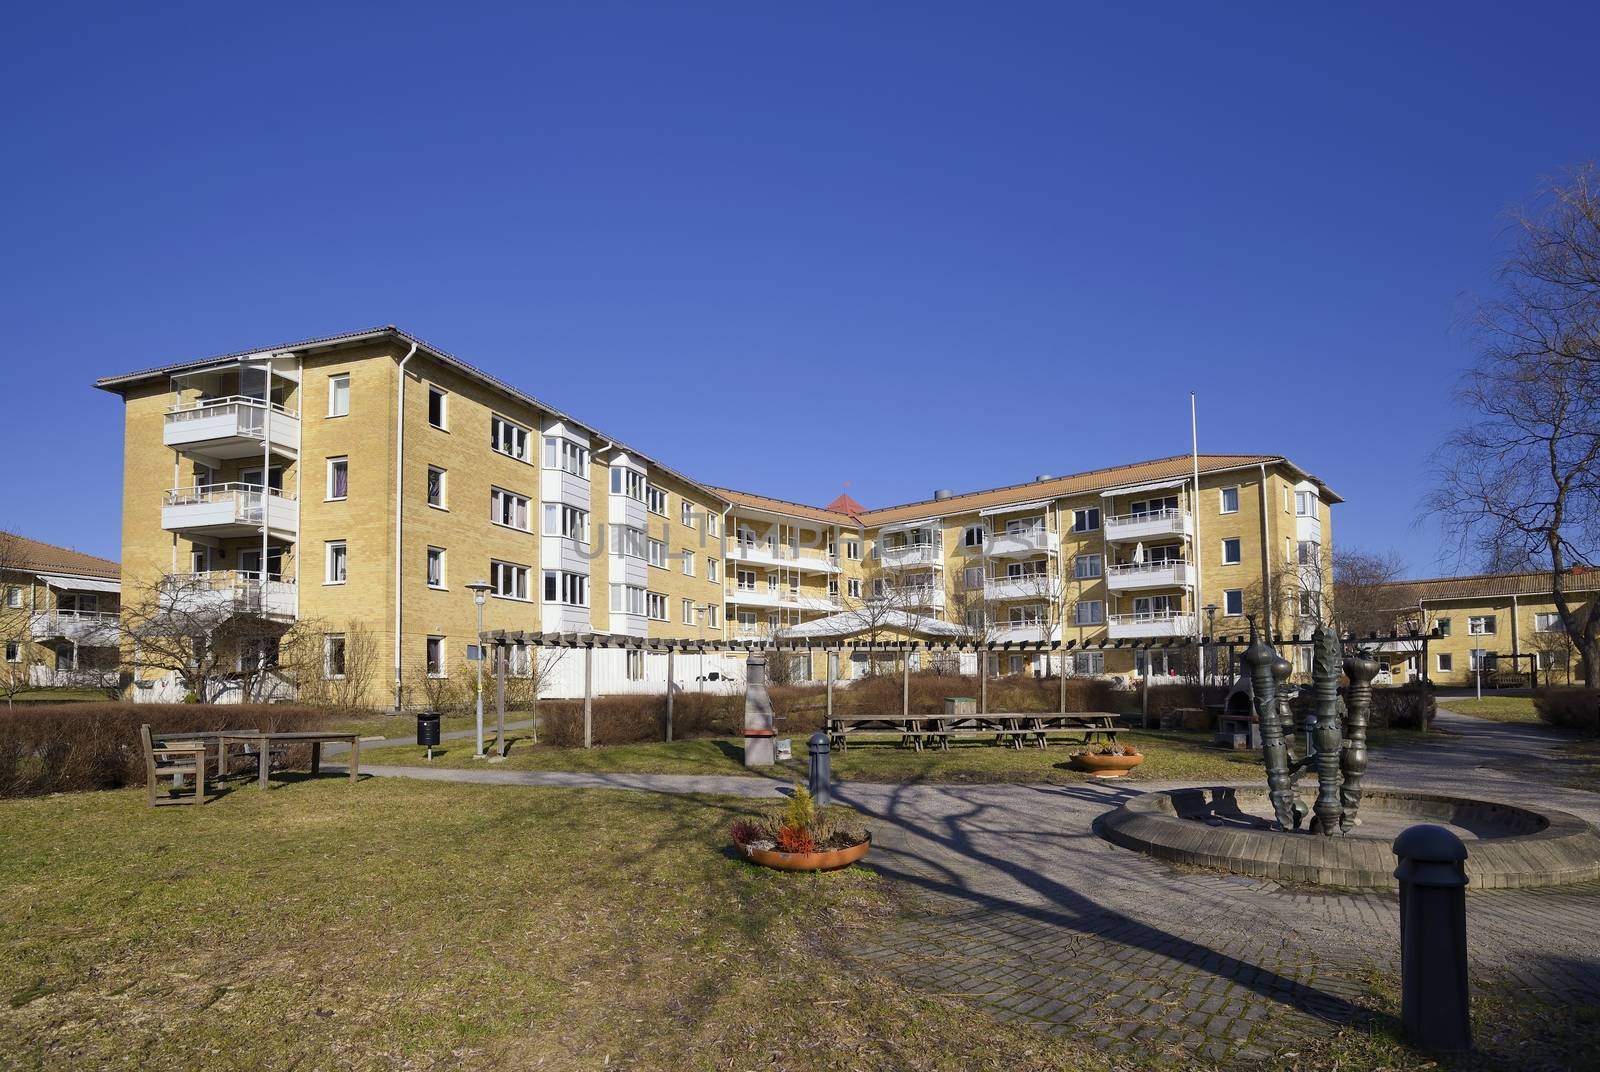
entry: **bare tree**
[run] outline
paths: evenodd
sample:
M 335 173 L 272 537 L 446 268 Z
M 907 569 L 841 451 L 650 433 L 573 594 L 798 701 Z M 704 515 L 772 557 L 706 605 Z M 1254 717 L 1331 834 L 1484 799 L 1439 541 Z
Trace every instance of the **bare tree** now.
M 282 665 L 292 678 L 297 699 L 305 704 L 343 712 L 363 712 L 373 709 L 386 681 L 383 654 L 377 634 L 361 622 L 352 620 L 337 632 L 322 632 L 310 629 L 299 630 L 291 643 L 280 646 Z
M 1405 564 L 1395 552 L 1375 552 L 1356 549 L 1340 549 L 1333 554 L 1333 604 L 1330 617 L 1341 631 L 1363 635 L 1372 632 L 1386 632 L 1396 627 L 1396 592 L 1394 585 L 1405 571 Z
M 12 706 L 16 696 L 32 687 L 33 668 L 38 664 L 38 650 L 32 639 L 31 610 L 22 588 L 24 583 L 20 569 L 22 562 L 19 541 L 9 533 L 0 532 L 0 695 L 4 695 L 8 707 Z M 17 606 L 11 606 L 11 591 L 14 587 L 18 592 Z
M 1600 538 L 1600 179 L 1591 165 L 1551 183 L 1535 209 L 1517 217 L 1518 243 L 1501 271 L 1502 293 L 1480 307 L 1477 323 L 1481 354 L 1458 388 L 1458 397 L 1475 412 L 1475 420 L 1449 435 L 1435 454 L 1436 480 L 1423 506 L 1440 517 L 1458 552 L 1497 566 L 1515 562 L 1548 571 L 1557 612 L 1576 650 L 1586 686 L 1600 686 L 1600 592 L 1581 600 L 1567 593 L 1568 572 L 1575 563 L 1591 567 Z
M 905 567 L 887 566 L 875 560 L 862 571 L 861 597 L 848 598 L 843 602 L 851 618 L 852 631 L 873 645 L 887 642 L 889 633 L 899 633 L 909 617 L 922 614 L 928 602 L 940 589 L 937 582 L 938 572 L 927 567 Z M 868 657 L 868 674 L 878 673 L 878 656 L 874 654 Z

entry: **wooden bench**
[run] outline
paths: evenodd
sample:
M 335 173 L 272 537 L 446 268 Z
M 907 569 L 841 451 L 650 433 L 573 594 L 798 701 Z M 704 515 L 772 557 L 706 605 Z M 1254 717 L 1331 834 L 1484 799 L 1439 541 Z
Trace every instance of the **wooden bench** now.
M 924 714 L 897 716 L 835 716 L 827 722 L 831 745 L 839 752 L 847 751 L 849 736 L 868 734 L 899 734 L 902 745 L 908 745 L 919 751 L 928 744 L 948 751 L 951 738 L 992 737 L 995 744 L 1005 744 L 1018 749 L 1029 743 L 1045 748 L 1052 733 L 1074 734 L 1082 744 L 1098 739 L 1116 743 L 1118 715 L 1107 713 L 1073 713 L 1003 712 L 999 713 Z
M 140 731 L 141 744 L 146 766 L 147 778 L 148 805 L 153 808 L 165 804 L 188 803 L 203 804 L 205 800 L 206 745 L 200 740 L 169 740 L 159 745 L 154 742 L 149 724 L 142 724 Z M 173 797 L 157 798 L 157 784 L 160 778 L 169 776 L 174 779 L 173 788 L 177 790 L 182 776 L 193 776 L 195 780 L 195 791 L 192 798 Z M 164 739 L 174 735 L 163 735 Z

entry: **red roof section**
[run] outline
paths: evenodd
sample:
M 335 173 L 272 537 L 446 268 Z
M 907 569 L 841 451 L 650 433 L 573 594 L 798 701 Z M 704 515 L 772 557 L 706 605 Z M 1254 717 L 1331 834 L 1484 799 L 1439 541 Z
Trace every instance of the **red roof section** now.
M 864 507 L 846 493 L 841 493 L 838 497 L 828 504 L 825 509 L 836 512 L 857 516 L 866 511 Z

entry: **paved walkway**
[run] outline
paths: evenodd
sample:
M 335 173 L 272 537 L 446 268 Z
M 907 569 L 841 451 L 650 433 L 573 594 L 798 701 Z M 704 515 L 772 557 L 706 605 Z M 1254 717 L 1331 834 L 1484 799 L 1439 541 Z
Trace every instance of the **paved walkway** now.
M 1203 1054 L 1218 1060 L 1258 1062 L 1309 1034 L 1369 1016 L 1356 1003 L 1370 970 L 1397 971 L 1398 920 L 1394 895 L 1339 893 L 1179 868 L 1109 845 L 1092 832 L 1095 819 L 1130 795 L 1160 786 L 1095 783 L 1049 786 L 953 786 L 852 784 L 840 786 L 836 795 L 875 819 L 872 865 L 910 889 L 917 911 L 857 952 L 902 979 L 1044 1030 L 1101 1036 L 1114 1046 Z M 1566 1000 L 1600 1002 L 1600 884 L 1545 891 L 1475 891 L 1469 898 L 1469 932 L 1475 977 Z M 1441 712 L 1438 725 L 1456 735 L 1431 745 L 1375 752 L 1368 784 L 1467 792 L 1493 799 L 1536 800 L 1600 823 L 1600 794 L 1535 786 L 1491 764 L 1508 756 L 1535 756 L 1561 739 L 1548 731 Z M 768 796 L 785 783 L 766 779 L 378 767 L 371 773 L 494 783 Z

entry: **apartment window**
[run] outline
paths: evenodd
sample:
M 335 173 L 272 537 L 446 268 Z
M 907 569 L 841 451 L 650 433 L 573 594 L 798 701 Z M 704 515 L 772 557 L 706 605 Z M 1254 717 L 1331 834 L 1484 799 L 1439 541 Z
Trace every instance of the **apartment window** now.
M 325 543 L 325 584 L 344 584 L 347 578 L 347 542 L 342 541 L 329 541 Z
M 1075 602 L 1075 624 L 1081 626 L 1098 625 L 1104 623 L 1104 605 L 1102 601 L 1096 600 Z
M 769 574 L 766 579 L 768 591 L 776 593 L 779 589 L 780 585 L 780 578 L 775 574 Z
M 328 381 L 328 400 L 327 417 L 340 417 L 347 416 L 349 412 L 350 392 L 350 378 L 348 373 L 331 375 Z
M 861 557 L 861 545 L 859 540 L 849 539 L 844 542 L 846 559 L 854 561 L 859 561 Z
M 1302 566 L 1313 566 L 1317 564 L 1320 556 L 1320 544 L 1314 541 L 1299 541 L 1296 546 L 1296 562 Z
M 588 576 L 581 574 L 556 570 L 548 570 L 543 573 L 544 585 L 544 600 L 548 603 L 584 607 L 588 606 Z
M 324 677 L 328 679 L 343 679 L 345 675 L 346 653 L 346 638 L 344 634 L 332 634 L 324 636 Z
M 683 566 L 683 573 L 687 576 L 695 576 L 695 561 L 694 554 L 689 551 L 682 552 Z
M 965 568 L 963 572 L 963 586 L 965 590 L 972 591 L 980 589 L 984 586 L 984 571 L 981 566 Z
M 1220 488 L 1220 513 L 1225 514 L 1237 513 L 1239 509 L 1239 490 L 1238 486 Z
M 610 487 L 611 493 L 627 496 L 643 503 L 645 497 L 644 490 L 647 484 L 644 475 L 634 470 L 620 466 L 611 466 Z
M 713 537 L 720 536 L 720 515 L 712 512 L 707 512 L 705 516 L 705 529 L 706 535 Z
M 529 567 L 491 559 L 490 581 L 493 594 L 502 598 L 525 600 L 529 599 L 528 586 Z
M 1311 492 L 1298 490 L 1295 494 L 1296 515 L 1309 517 L 1316 515 L 1316 496 Z
M 198 548 L 191 551 L 190 571 L 197 574 L 207 572 L 209 568 L 209 558 L 210 552 L 208 548 Z
M 721 608 L 715 604 L 707 604 L 705 607 L 706 624 L 708 628 L 720 628 L 720 618 Z
M 447 509 L 447 488 L 446 471 L 442 468 L 430 465 L 427 469 L 426 488 L 426 501 L 429 506 L 441 509 Z
M 1299 670 L 1303 674 L 1310 674 L 1313 668 L 1314 650 L 1309 646 L 1299 646 L 1296 651 L 1296 660 Z
M 641 559 L 646 559 L 648 552 L 648 538 L 645 530 L 619 524 L 609 526 L 610 554 Z
M 445 638 L 438 636 L 428 636 L 425 642 L 425 672 L 428 677 L 439 678 L 446 676 L 444 648 Z
M 1099 530 L 1101 525 L 1101 512 L 1099 507 L 1080 509 L 1074 511 L 1073 531 L 1079 533 L 1095 531 Z
M 280 643 L 277 637 L 249 638 L 240 641 L 237 664 L 240 673 L 252 673 L 279 665 Z M 76 668 L 62 665 L 62 659 L 58 658 L 58 667 L 63 669 Z
M 647 616 L 652 620 L 663 622 L 667 621 L 668 598 L 664 594 L 653 592 L 646 592 L 646 602 Z
M 1566 666 L 1566 653 L 1561 651 L 1547 651 L 1535 651 L 1536 667 L 1541 670 L 1552 670 Z
M 1235 617 L 1243 615 L 1243 589 L 1230 589 L 1224 591 L 1224 604 L 1223 613 L 1227 616 Z
M 706 579 L 711 582 L 719 582 L 719 563 L 714 557 L 708 556 L 706 560 Z
M 445 549 L 429 546 L 426 553 L 426 574 L 428 587 L 443 590 L 446 586 L 445 559 Z
M 1435 627 L 1441 637 L 1449 637 L 1451 634 L 1451 619 L 1446 617 L 1436 619 Z
M 1300 614 L 1302 618 L 1311 619 L 1318 618 L 1320 613 L 1320 596 L 1313 592 L 1301 592 L 1299 599 Z
M 337 457 L 327 459 L 326 480 L 327 485 L 326 496 L 327 500 L 342 500 L 348 498 L 348 457 Z
M 680 519 L 682 524 L 691 528 L 695 528 L 695 510 L 693 504 L 687 500 L 683 500 L 680 504 Z
M 1446 673 L 1453 671 L 1453 655 L 1450 653 L 1436 653 L 1436 662 L 1437 672 Z
M 1497 653 L 1486 649 L 1472 649 L 1469 654 L 1469 670 L 1476 672 L 1483 672 L 1492 673 L 1497 669 Z
M 529 532 L 529 498 L 503 489 L 491 487 L 491 520 L 497 524 Z
M 827 584 L 828 597 L 832 600 L 837 600 L 840 593 L 839 583 L 837 578 L 829 578 Z
M 6 641 L 4 645 L 4 653 L 5 661 L 9 663 L 19 663 L 21 660 L 21 646 L 19 642 L 15 641 Z
M 738 589 L 753 591 L 756 587 L 756 575 L 753 571 L 739 570 L 736 573 L 736 585 Z
M 683 599 L 680 601 L 681 619 L 683 624 L 691 626 L 696 625 L 696 605 L 692 599 Z
M 1222 565 L 1240 564 L 1242 560 L 1242 546 L 1240 538 L 1227 538 L 1222 541 Z
M 1103 563 L 1102 554 L 1084 554 L 1073 557 L 1074 579 L 1083 580 L 1098 578 L 1102 575 Z
M 667 545 L 664 541 L 652 538 L 647 538 L 647 555 L 649 566 L 665 569 L 667 565 Z
M 1564 630 L 1559 614 L 1554 612 L 1540 612 L 1535 614 L 1535 632 L 1563 632 Z
M 611 584 L 610 589 L 610 609 L 614 613 L 642 616 L 646 613 L 646 590 L 640 587 L 622 584 Z
M 556 436 L 546 436 L 544 440 L 544 467 L 550 469 L 558 469 L 583 479 L 588 479 L 588 450 L 584 446 Z
M 1103 652 L 1096 651 L 1094 652 L 1080 652 L 1074 653 L 1074 673 L 1080 675 L 1096 675 L 1104 673 L 1104 657 Z
M 647 485 L 645 493 L 645 502 L 647 510 L 663 517 L 667 516 L 667 507 L 668 497 L 665 491 L 652 485 Z
M 528 461 L 529 430 L 498 416 L 491 416 L 491 447 L 496 451 L 518 460 Z
M 848 578 L 846 584 L 846 591 L 848 596 L 852 598 L 859 599 L 862 593 L 861 578 Z
M 984 525 L 968 525 L 963 532 L 963 546 L 967 548 L 982 548 L 985 544 L 988 533 Z
M 1496 615 L 1479 615 L 1477 616 L 1469 616 L 1469 621 L 1468 635 L 1492 635 L 1496 633 Z
M 8 586 L 6 590 L 6 607 L 13 609 L 18 609 L 23 606 L 22 589 L 17 586 Z
M 428 422 L 431 426 L 443 430 L 447 429 L 447 393 L 442 389 L 431 386 L 428 390 Z
M 575 507 L 557 503 L 545 503 L 543 510 L 543 535 L 561 537 L 588 544 L 590 539 L 589 512 Z

